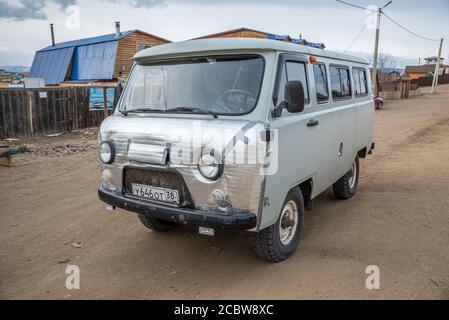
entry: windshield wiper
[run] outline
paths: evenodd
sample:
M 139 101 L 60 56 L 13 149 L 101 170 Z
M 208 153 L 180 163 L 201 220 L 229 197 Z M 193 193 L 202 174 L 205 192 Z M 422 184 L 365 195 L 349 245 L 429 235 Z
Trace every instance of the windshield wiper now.
M 201 112 L 205 112 L 202 108 L 194 107 L 175 107 L 177 108 L 172 108 L 165 110 L 168 112 Z
M 197 107 L 177 107 L 175 108 L 167 109 L 166 112 L 191 112 L 199 114 L 211 115 L 215 118 L 218 118 L 218 114 L 212 111 L 205 110 L 201 108 Z
M 121 111 L 122 115 L 126 116 L 127 115 L 130 113 L 152 113 L 161 112 L 165 112 L 165 110 L 156 109 L 142 108 L 136 108 L 138 109 L 133 109 Z
M 140 108 L 133 109 L 121 111 L 122 115 L 126 116 L 130 113 L 167 113 L 186 112 L 190 112 L 200 114 L 211 115 L 215 118 L 218 118 L 218 114 L 214 112 L 195 107 L 176 107 L 178 108 L 173 108 L 165 110 L 160 109 Z

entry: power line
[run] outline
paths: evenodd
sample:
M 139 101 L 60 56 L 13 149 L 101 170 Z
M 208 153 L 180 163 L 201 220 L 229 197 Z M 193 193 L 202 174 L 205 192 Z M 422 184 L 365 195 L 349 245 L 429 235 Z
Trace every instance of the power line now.
M 365 10 L 374 11 L 372 12 L 377 12 L 377 10 L 375 10 L 367 8 L 360 6 L 350 3 L 340 0 L 336 0 L 336 1 L 346 5 L 361 9 Z
M 419 38 L 430 41 L 440 41 L 440 39 L 433 39 L 429 38 L 419 35 L 414 32 L 411 31 L 403 26 L 397 22 L 392 18 L 384 12 L 382 10 L 382 14 L 388 19 L 396 25 L 407 32 Z
M 433 39 L 422 36 L 406 28 L 396 21 L 391 17 L 385 13 L 382 9 L 389 5 L 393 1 L 389 1 L 384 7 L 380 8 L 379 9 L 384 16 L 396 25 L 405 31 L 419 38 L 429 41 L 440 41 L 440 39 Z M 375 10 L 357 5 L 344 1 L 340 0 L 336 0 L 337 2 L 353 7 L 374 12 L 378 12 Z
M 363 32 L 371 21 L 372 20 L 374 19 L 367 19 L 367 20 L 364 25 L 360 32 L 357 35 L 348 47 L 344 52 L 345 54 L 348 51 L 359 38 L 362 34 Z

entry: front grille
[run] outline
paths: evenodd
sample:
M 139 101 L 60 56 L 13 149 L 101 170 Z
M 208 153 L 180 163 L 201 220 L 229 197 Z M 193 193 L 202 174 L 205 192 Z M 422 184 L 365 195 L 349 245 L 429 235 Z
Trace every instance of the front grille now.
M 149 186 L 174 190 L 179 191 L 180 202 L 180 206 L 184 208 L 193 208 L 194 206 L 191 196 L 182 176 L 176 171 L 168 169 L 151 169 L 129 168 L 124 168 L 124 195 L 128 197 L 134 197 L 132 191 L 132 184 L 134 183 Z

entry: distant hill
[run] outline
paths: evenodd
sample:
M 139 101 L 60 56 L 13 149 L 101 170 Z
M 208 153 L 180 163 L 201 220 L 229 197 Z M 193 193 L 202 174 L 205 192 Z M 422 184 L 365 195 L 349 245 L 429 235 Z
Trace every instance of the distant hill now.
M 25 73 L 30 71 L 30 67 L 24 66 L 0 66 L 0 69 L 6 70 L 6 71 L 14 73 Z
M 403 70 L 408 65 L 417 65 L 418 63 L 418 59 L 414 59 L 410 58 L 395 56 L 391 56 L 395 59 L 396 65 L 389 69 L 394 69 Z M 373 57 L 373 53 L 360 52 L 356 51 L 348 51 L 347 54 L 360 57 L 370 62 L 372 61 Z M 338 50 L 333 50 L 338 52 L 342 52 L 344 51 Z

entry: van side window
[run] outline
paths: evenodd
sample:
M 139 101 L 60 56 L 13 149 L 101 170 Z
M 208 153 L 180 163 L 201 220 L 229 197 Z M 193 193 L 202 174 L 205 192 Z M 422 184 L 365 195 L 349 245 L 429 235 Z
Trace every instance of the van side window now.
M 368 92 L 367 87 L 367 80 L 366 73 L 365 69 L 353 68 L 353 73 L 354 87 L 356 97 L 359 97 L 366 96 Z
M 351 90 L 350 77 L 350 73 L 349 68 L 344 67 L 330 66 L 331 85 L 332 93 L 332 97 L 337 100 L 340 99 L 350 99 L 352 95 Z
M 304 89 L 306 104 L 308 104 L 310 100 L 309 98 L 309 94 L 307 76 L 306 67 L 305 63 L 303 63 L 287 61 L 286 64 L 287 81 L 300 81 L 302 84 Z
M 327 76 L 326 66 L 323 64 L 313 64 L 315 82 L 317 97 L 317 102 L 320 103 L 324 103 L 328 101 L 329 99 L 329 94 Z
M 277 101 L 275 102 L 277 107 L 284 100 L 284 96 L 285 86 L 288 81 L 300 81 L 303 85 L 305 97 L 305 104 L 309 104 L 310 100 L 309 94 L 307 74 L 306 70 L 306 66 L 304 62 L 287 61 L 284 68 L 282 68 L 282 72 L 281 79 L 279 86 L 278 92 L 276 96 L 278 97 Z

